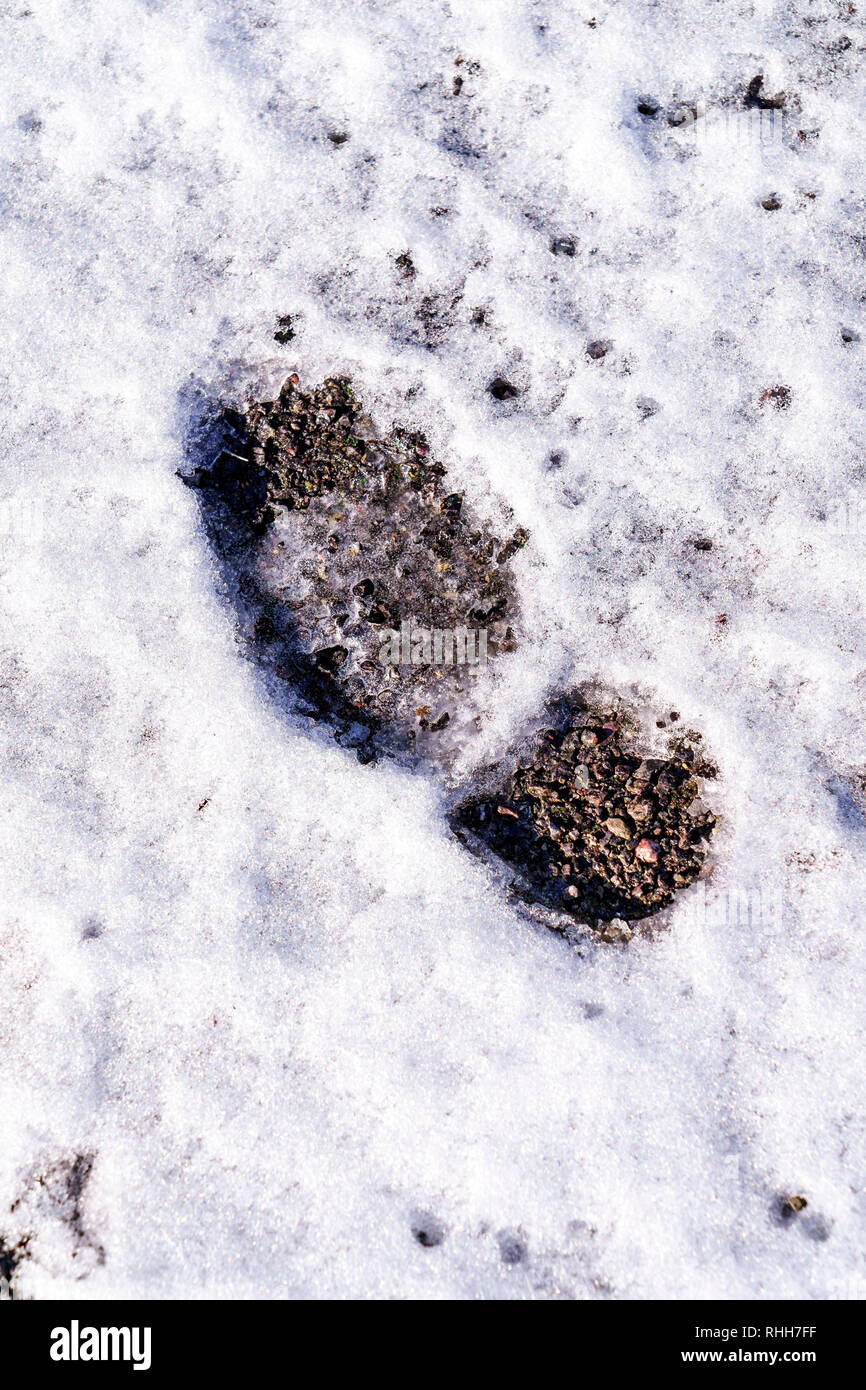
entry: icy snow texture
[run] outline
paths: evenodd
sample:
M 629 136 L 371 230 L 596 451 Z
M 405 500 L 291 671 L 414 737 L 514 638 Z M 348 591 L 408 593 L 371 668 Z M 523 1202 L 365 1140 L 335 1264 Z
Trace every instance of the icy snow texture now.
M 863 808 L 863 343 L 864 266 L 863 16 L 835 3 L 446 2 L 23 0 L 2 6 L 2 504 L 3 889 L 0 934 L 0 1239 L 32 1238 L 16 1279 L 23 1295 L 560 1297 L 864 1295 Z M 500 688 L 490 740 L 523 728 L 550 689 L 593 675 L 700 730 L 723 771 L 714 876 L 681 899 L 662 932 L 624 947 L 569 947 L 512 910 L 495 875 L 447 836 L 437 784 L 387 766 L 367 768 L 275 703 L 235 640 L 232 596 L 223 591 L 192 494 L 176 479 L 197 400 L 262 394 L 296 368 L 306 386 L 345 370 L 380 421 L 426 428 L 455 485 L 531 529 L 534 544 L 515 562 L 532 637 Z M 710 132 L 713 113 L 736 112 L 755 73 L 790 99 L 783 121 L 763 142 Z M 665 111 L 680 102 L 704 103 L 698 122 L 669 127 Z M 495 403 L 485 388 L 499 374 L 521 388 L 517 401 Z M 775 1218 L 778 1193 L 810 1203 L 788 1223 Z M 291 344 L 272 341 L 278 314 L 298 315 Z M 787 410 L 759 398 L 777 384 L 791 389 Z M 664 108 L 655 119 L 636 114 L 646 95 Z

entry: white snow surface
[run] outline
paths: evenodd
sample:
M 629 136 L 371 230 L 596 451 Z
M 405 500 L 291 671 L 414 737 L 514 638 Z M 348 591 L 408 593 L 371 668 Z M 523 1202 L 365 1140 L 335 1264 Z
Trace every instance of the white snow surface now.
M 864 473 L 866 164 L 863 15 L 831 0 L 718 4 L 705 0 L 113 0 L 13 0 L 2 7 L 0 293 L 2 300 L 0 991 L 0 1241 L 22 1253 L 14 1284 L 23 1297 L 830 1298 L 866 1295 L 864 1060 Z M 679 899 L 661 927 L 622 946 L 564 941 L 518 912 L 498 875 L 449 835 L 438 781 L 384 764 L 368 767 L 272 696 L 237 636 L 237 616 L 203 529 L 195 494 L 178 479 L 197 403 L 271 394 L 293 369 L 307 386 L 344 371 L 378 422 L 424 429 L 458 488 L 532 532 L 515 563 L 529 637 L 504 669 L 474 761 L 533 726 L 546 696 L 594 677 L 639 703 L 650 727 L 676 709 L 722 769 L 707 798 L 722 815 L 710 875 Z M 788 103 L 772 120 L 743 104 L 754 74 Z M 485 388 L 499 374 L 520 388 L 517 400 L 497 403 Z M 797 1193 L 809 1207 L 781 1222 L 777 1202 Z M 685 101 L 701 115 L 675 128 L 666 114 Z M 272 337 L 283 314 L 296 316 L 292 343 Z M 761 395 L 784 384 L 788 408 Z

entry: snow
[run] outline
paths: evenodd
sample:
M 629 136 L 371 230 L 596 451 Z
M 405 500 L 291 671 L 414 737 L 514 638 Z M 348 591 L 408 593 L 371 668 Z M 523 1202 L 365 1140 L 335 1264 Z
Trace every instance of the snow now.
M 0 491 L 3 753 L 0 829 L 0 1241 L 30 1239 L 14 1279 L 25 1297 L 859 1298 L 866 1294 L 863 1084 L 864 733 L 862 355 L 864 280 L 863 17 L 838 3 L 641 2 L 289 0 L 21 0 L 1 6 L 8 63 L 0 100 L 3 461 Z M 676 709 L 720 765 L 712 874 L 676 903 L 660 930 L 620 947 L 564 942 L 516 911 L 494 869 L 472 858 L 446 829 L 444 790 L 431 776 L 367 766 L 274 700 L 236 638 L 236 617 L 191 492 L 178 479 L 200 404 L 272 392 L 293 369 L 306 386 L 345 371 L 378 421 L 424 428 L 456 486 L 533 533 L 515 564 L 529 638 L 507 665 L 470 766 L 533 725 L 547 695 L 592 678 L 636 701 L 648 724 Z M 789 100 L 770 124 L 743 100 L 756 73 Z M 485 388 L 499 374 L 521 390 L 499 404 Z M 778 1200 L 805 1195 L 807 1210 L 782 1222 Z M 675 128 L 666 114 L 687 102 L 703 113 Z M 272 338 L 282 314 L 296 316 L 290 344 Z M 787 409 L 761 394 L 784 384 Z

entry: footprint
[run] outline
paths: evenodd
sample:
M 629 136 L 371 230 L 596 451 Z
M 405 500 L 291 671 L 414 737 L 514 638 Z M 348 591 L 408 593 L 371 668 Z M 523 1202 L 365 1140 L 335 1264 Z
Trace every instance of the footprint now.
M 245 413 L 221 412 L 221 446 L 213 464 L 198 468 L 185 480 L 197 488 L 208 533 L 228 570 L 257 659 L 297 694 L 309 714 L 332 722 L 339 741 L 354 747 L 364 762 L 384 753 L 411 762 L 418 758 L 445 761 L 474 733 L 479 712 L 478 687 L 489 679 L 489 666 L 516 646 L 517 596 L 511 561 L 529 537 L 519 528 L 505 540 L 444 484 L 445 468 L 431 460 L 425 439 L 396 430 L 382 438 L 362 411 L 347 380 L 335 379 L 306 394 L 291 377 L 275 402 L 254 403 Z
M 330 379 L 306 393 L 292 375 L 275 400 L 252 403 L 244 412 L 205 405 L 190 436 L 193 469 L 183 480 L 196 489 L 206 528 L 236 606 L 244 638 L 275 693 L 285 691 L 299 711 L 330 726 L 337 741 L 368 763 L 386 755 L 411 766 L 432 765 L 446 779 L 460 749 L 476 737 L 497 663 L 519 646 L 520 614 L 514 564 L 529 536 L 520 526 L 503 539 L 461 493 L 448 491 L 444 467 L 432 459 L 425 438 L 397 429 L 381 435 L 344 378 Z M 520 900 L 597 928 L 611 940 L 629 936 L 626 923 L 664 908 L 699 874 L 716 820 L 709 811 L 692 812 L 701 776 L 713 775 L 685 739 L 671 758 L 642 758 L 623 712 L 592 709 L 578 693 L 557 700 L 531 753 L 480 773 L 455 798 L 448 825 L 464 844 L 513 872 L 513 888 Z
M 699 875 L 716 821 L 712 813 L 695 804 L 699 790 L 698 775 L 712 775 L 715 770 L 701 761 L 688 741 L 678 741 L 679 755 L 667 758 L 644 758 L 635 748 L 635 735 L 627 718 L 588 708 L 578 697 L 559 701 L 559 721 L 536 737 L 534 750 L 491 787 L 459 804 L 450 816 L 453 831 L 476 848 L 485 847 L 517 870 L 519 887 L 536 903 L 588 924 L 619 923 L 612 939 L 629 936 L 624 924 L 660 911 Z

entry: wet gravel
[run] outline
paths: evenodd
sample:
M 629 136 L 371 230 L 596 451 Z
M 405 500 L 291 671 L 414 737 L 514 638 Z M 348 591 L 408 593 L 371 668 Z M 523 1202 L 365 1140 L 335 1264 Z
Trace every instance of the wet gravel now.
M 360 406 L 348 379 L 329 379 L 312 392 L 302 392 L 294 375 L 285 384 L 277 400 L 254 403 L 244 412 L 224 411 L 231 438 L 211 468 L 199 469 L 193 481 L 211 500 L 218 499 L 247 532 L 246 544 L 234 556 L 257 607 L 254 637 L 264 660 L 314 704 L 316 715 L 338 721 L 341 741 L 353 743 L 364 761 L 384 752 L 437 758 L 449 754 L 471 733 L 478 715 L 473 696 L 476 682 L 490 679 L 489 665 L 516 646 L 518 602 L 511 564 L 529 537 L 521 527 L 503 538 L 446 484 L 446 469 L 432 459 L 424 436 L 396 429 L 382 436 Z
M 590 712 L 571 717 L 563 727 L 546 729 L 538 738 L 536 748 L 495 788 L 466 801 L 451 815 L 455 831 L 468 833 L 516 869 L 534 900 L 593 926 L 620 918 L 624 922 L 648 916 L 670 904 L 677 891 L 690 885 L 701 871 L 717 818 L 698 801 L 701 780 L 715 776 L 716 769 L 695 751 L 700 735 L 676 739 L 677 754 L 668 758 L 643 758 L 636 749 L 634 732 L 617 718 L 600 718 Z

